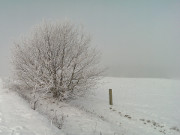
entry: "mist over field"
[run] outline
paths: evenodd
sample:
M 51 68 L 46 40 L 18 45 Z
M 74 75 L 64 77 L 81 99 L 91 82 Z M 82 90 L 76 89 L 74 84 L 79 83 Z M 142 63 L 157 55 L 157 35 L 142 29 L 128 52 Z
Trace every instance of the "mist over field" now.
M 55 20 L 60 20 L 69 19 L 76 23 L 82 23 L 87 31 L 92 35 L 93 42 L 92 44 L 98 47 L 102 54 L 102 64 L 108 68 L 105 76 L 128 77 L 152 77 L 159 78 L 180 78 L 180 64 L 179 60 L 180 56 L 179 49 L 180 51 L 180 38 L 178 38 L 180 33 L 179 21 L 180 15 L 180 2 L 177 0 L 167 1 L 169 0 L 135 1 L 92 1 L 63 1 L 52 1 L 52 2 L 40 0 L 41 1 L 26 1 L 19 0 L 15 1 L 0 1 L 0 16 L 1 20 L 0 25 L 1 31 L 0 36 L 2 37 L 0 43 L 0 61 L 1 65 L 0 76 L 6 76 L 9 74 L 10 66 L 10 49 L 13 45 L 13 41 L 17 40 L 19 36 L 27 33 L 33 25 L 39 23 L 44 19 Z
M 180 31 L 180 0 L 116 0 L 112 1 L 104 0 L 55 0 L 51 1 L 47 0 L 33 0 L 29 1 L 21 0 L 0 0 L 0 96 L 0 135 L 91 135 L 180 135 L 180 129 L 180 37 L 179 39 Z

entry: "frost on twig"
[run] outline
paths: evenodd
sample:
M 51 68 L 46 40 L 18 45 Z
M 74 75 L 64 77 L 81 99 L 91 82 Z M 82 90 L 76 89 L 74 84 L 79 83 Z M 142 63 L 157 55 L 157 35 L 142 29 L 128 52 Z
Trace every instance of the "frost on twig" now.
M 103 71 L 99 64 L 99 53 L 96 48 L 91 47 L 91 39 L 89 35 L 84 32 L 83 28 L 76 25 L 68 21 L 60 23 L 60 22 L 51 23 L 53 22 L 44 22 L 34 27 L 30 35 L 23 38 L 15 43 L 15 47 L 13 51 L 13 56 L 12 60 L 14 71 L 15 78 L 19 85 L 29 89 L 33 91 L 36 96 L 34 103 L 34 109 L 36 103 L 39 99 L 45 93 L 51 93 L 53 97 L 58 99 L 58 100 L 62 101 L 68 98 L 74 98 L 78 97 L 82 95 L 86 92 L 88 88 L 95 86 L 97 80 Z

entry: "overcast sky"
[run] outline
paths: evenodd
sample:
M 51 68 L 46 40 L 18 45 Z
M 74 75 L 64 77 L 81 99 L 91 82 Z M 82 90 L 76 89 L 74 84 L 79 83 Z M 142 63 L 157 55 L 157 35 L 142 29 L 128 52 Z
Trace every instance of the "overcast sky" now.
M 169 78 L 180 77 L 180 0 L 55 0 L 0 0 L 0 76 L 7 76 L 10 71 L 9 59 L 11 54 L 10 49 L 13 45 L 13 41 L 17 39 L 21 35 L 25 34 L 30 30 L 33 25 L 40 23 L 42 19 L 53 20 L 61 20 L 68 19 L 74 21 L 72 22 L 83 24 L 87 31 L 89 31 L 93 39 L 93 44 L 97 45 L 100 50 L 102 50 L 102 64 L 108 67 L 107 74 L 108 76 L 131 77 L 156 77 Z

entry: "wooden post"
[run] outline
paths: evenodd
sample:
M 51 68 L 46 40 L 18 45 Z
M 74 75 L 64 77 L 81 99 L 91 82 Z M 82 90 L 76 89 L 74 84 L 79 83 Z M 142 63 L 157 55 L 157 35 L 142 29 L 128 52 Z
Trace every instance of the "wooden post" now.
M 109 89 L 109 104 L 112 105 L 113 105 L 112 96 L 112 89 Z

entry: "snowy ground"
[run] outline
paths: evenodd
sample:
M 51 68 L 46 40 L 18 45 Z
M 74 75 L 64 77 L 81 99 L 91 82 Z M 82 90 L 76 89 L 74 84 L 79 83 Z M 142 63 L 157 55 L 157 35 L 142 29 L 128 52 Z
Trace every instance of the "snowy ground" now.
M 18 94 L 13 91 L 8 90 L 2 88 L 2 82 L 0 82 L 0 135 L 57 135 L 64 135 L 62 134 L 71 135 L 101 135 L 99 134 L 106 135 L 114 135 L 115 131 L 122 132 L 120 127 L 117 129 L 110 125 L 110 123 L 103 120 L 100 117 L 90 114 L 83 110 L 78 109 L 78 108 L 65 103 L 58 102 L 52 99 L 41 99 L 37 104 L 37 112 L 31 109 L 29 104 L 24 101 Z M 61 127 L 61 129 L 58 129 L 51 125 L 51 121 L 55 121 L 58 116 L 57 121 L 60 122 L 56 125 Z M 38 112 L 39 112 L 45 116 L 40 115 Z M 49 120 L 49 121 L 45 118 L 46 116 Z M 63 115 L 63 120 L 62 118 Z
M 37 112 L 32 110 L 23 100 L 14 93 L 5 89 L 1 89 L 2 85 L 0 81 L 0 135 L 46 135 L 52 135 L 56 134 L 61 135 L 64 133 L 70 135 L 146 135 L 180 135 L 180 85 L 180 80 L 160 79 L 146 79 L 114 78 L 106 77 L 100 81 L 101 84 L 99 88 L 94 91 L 94 95 L 90 95 L 67 103 L 61 103 L 54 101 L 51 99 L 38 101 L 38 111 L 46 115 L 59 117 L 62 122 L 62 127 L 60 130 L 51 125 L 50 122 Z M 108 89 L 113 88 L 113 106 L 108 105 Z M 61 118 L 63 115 L 63 121 Z
M 0 79 L 0 135 L 63 135 L 62 131 L 61 131 L 54 126 L 50 124 L 48 120 L 44 117 L 35 111 L 32 110 L 27 103 L 25 103 L 23 99 L 13 92 L 2 88 L 2 82 Z
M 126 78 L 115 78 L 107 77 L 100 81 L 102 83 L 99 89 L 95 90 L 94 96 L 87 96 L 89 97 L 79 99 L 75 101 L 71 102 L 71 104 L 96 115 L 101 116 L 104 120 L 109 122 L 113 128 L 118 127 L 122 129 L 125 135 L 158 135 L 162 134 L 175 135 L 179 135 L 180 133 L 179 128 L 180 130 L 180 80 L 160 79 L 148 79 Z M 113 89 L 113 99 L 114 105 L 109 107 L 108 102 L 108 91 L 109 87 Z M 118 133 L 118 130 L 113 132 Z

